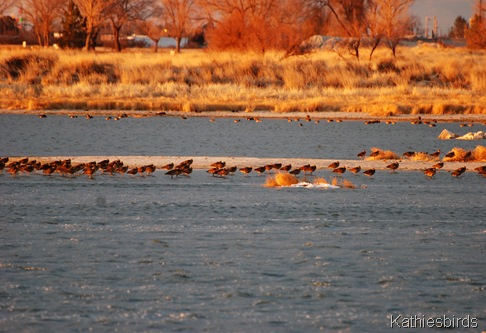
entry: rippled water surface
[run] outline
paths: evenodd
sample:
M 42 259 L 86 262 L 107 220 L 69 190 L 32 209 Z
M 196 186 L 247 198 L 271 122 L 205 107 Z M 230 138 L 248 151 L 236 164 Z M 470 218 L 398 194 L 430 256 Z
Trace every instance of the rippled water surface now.
M 87 332 L 146 332 L 202 331 L 215 332 L 380 332 L 389 330 L 391 316 L 462 317 L 469 316 L 479 319 L 479 331 L 486 329 L 486 209 L 484 204 L 486 178 L 468 172 L 457 180 L 444 171 L 427 180 L 421 172 L 379 172 L 373 177 L 346 175 L 358 189 L 264 188 L 265 176 L 235 174 L 224 179 L 211 176 L 203 170 L 196 170 L 188 177 L 170 178 L 159 172 L 143 177 L 97 175 L 93 178 L 28 175 L 13 177 L 6 173 L 0 176 L 0 332 Z M 373 146 L 397 151 L 449 149 L 454 146 L 473 148 L 478 142 L 438 141 L 437 136 L 444 127 L 460 133 L 458 124 L 440 124 L 435 128 L 407 124 L 367 126 L 359 122 L 290 124 L 283 120 L 265 120 L 261 123 L 243 121 L 169 118 L 125 119 L 115 123 L 96 118 L 91 121 L 63 117 L 1 116 L 1 155 L 182 155 L 353 158 L 359 150 Z M 333 177 L 328 170 L 318 170 L 314 176 Z

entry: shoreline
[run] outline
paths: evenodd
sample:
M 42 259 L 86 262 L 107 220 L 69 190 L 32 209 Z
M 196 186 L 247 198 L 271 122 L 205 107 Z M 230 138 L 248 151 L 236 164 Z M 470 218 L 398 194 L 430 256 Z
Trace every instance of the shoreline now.
M 129 117 L 139 118 L 150 117 L 184 117 L 229 118 L 243 118 L 254 117 L 265 119 L 277 119 L 300 118 L 302 121 L 308 114 L 313 120 L 342 121 L 385 121 L 406 122 L 415 121 L 419 119 L 426 122 L 470 122 L 486 124 L 486 114 L 406 114 L 386 116 L 380 116 L 374 115 L 364 112 L 320 111 L 300 112 L 295 111 L 289 112 L 265 111 L 266 110 L 242 111 L 159 111 L 137 110 L 30 110 L 0 110 L 0 115 L 14 114 L 21 115 L 37 115 L 56 116 L 74 116 L 83 117 L 88 114 L 94 117 L 105 117 L 109 116 L 114 117 L 125 114 Z
M 43 163 L 47 163 L 53 161 L 70 159 L 73 164 L 87 163 L 95 161 L 98 162 L 107 159 L 111 161 L 119 160 L 130 167 L 137 167 L 145 165 L 153 164 L 157 167 L 157 171 L 161 171 L 161 166 L 171 163 L 177 164 L 188 159 L 193 159 L 192 168 L 199 170 L 210 169 L 212 163 L 220 161 L 225 161 L 227 167 L 235 166 L 242 167 L 252 166 L 253 168 L 270 164 L 280 163 L 285 164 L 291 164 L 293 168 L 308 164 L 316 165 L 316 171 L 325 170 L 333 171 L 327 166 L 336 161 L 340 161 L 340 166 L 345 166 L 349 168 L 359 166 L 364 170 L 373 168 L 377 170 L 387 170 L 386 166 L 394 161 L 400 164 L 398 171 L 421 171 L 430 167 L 439 161 L 413 161 L 405 159 L 391 160 L 367 160 L 331 159 L 289 158 L 285 157 L 279 158 L 247 157 L 225 156 L 216 157 L 210 156 L 70 156 L 66 155 L 64 156 L 9 156 L 10 161 L 15 161 L 25 158 Z M 486 162 L 445 162 L 442 170 L 449 172 L 461 167 L 466 166 L 468 171 L 474 171 L 475 168 L 486 164 Z

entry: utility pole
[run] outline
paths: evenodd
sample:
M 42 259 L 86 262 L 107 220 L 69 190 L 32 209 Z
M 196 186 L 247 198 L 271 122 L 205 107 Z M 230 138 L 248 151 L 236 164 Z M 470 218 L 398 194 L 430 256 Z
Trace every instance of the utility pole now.
M 438 38 L 438 21 L 436 16 L 434 16 L 433 25 L 433 38 Z
M 428 33 L 429 17 L 427 16 L 425 16 L 425 24 L 424 37 L 427 38 L 428 38 Z

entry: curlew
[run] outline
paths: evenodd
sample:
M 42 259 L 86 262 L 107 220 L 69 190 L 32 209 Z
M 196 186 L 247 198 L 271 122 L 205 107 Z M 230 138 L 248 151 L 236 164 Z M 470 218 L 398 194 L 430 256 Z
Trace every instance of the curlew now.
M 393 162 L 395 163 L 392 163 L 386 166 L 386 168 L 390 169 L 393 172 L 399 168 L 399 163 L 397 162 Z
M 371 169 L 366 170 L 362 173 L 365 175 L 369 177 L 372 177 L 375 173 L 375 169 L 373 168 Z

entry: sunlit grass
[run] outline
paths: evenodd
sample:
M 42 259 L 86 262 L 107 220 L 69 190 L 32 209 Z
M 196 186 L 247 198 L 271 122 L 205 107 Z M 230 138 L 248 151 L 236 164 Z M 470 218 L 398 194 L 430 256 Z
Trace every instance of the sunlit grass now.
M 101 52 L 93 53 L 47 49 L 29 49 L 6 47 L 0 49 L 0 107 L 7 109 L 75 109 L 82 108 L 109 109 L 116 107 L 122 109 L 153 110 L 167 109 L 188 111 L 217 110 L 255 110 L 315 112 L 336 111 L 365 112 L 378 116 L 406 114 L 486 114 L 486 97 L 483 93 L 486 89 L 486 52 L 461 49 L 437 49 L 425 47 L 400 48 L 397 59 L 390 58 L 389 50 L 377 49 L 372 61 L 344 60 L 331 51 L 319 51 L 305 56 L 282 59 L 283 52 L 268 52 L 264 55 L 247 53 L 222 52 L 218 53 L 201 50 L 185 50 L 179 55 L 172 55 L 167 52 L 155 54 L 147 50 L 127 50 L 122 53 Z

